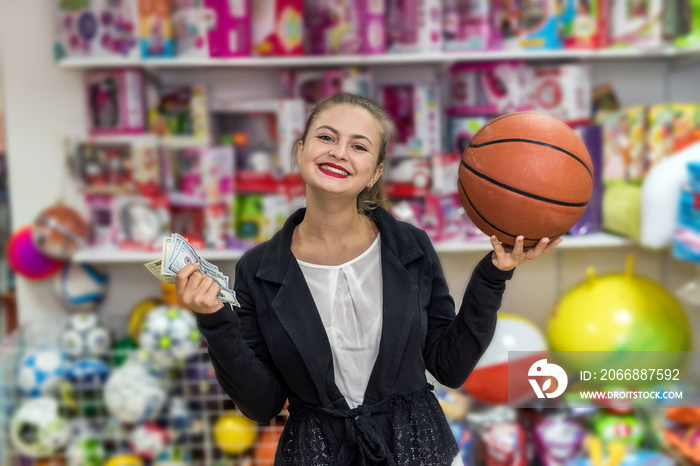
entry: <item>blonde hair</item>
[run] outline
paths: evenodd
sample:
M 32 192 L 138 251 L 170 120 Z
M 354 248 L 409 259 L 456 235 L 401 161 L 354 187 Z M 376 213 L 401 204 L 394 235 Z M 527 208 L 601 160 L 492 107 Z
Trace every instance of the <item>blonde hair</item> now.
M 313 108 L 308 119 L 302 136 L 295 141 L 293 150 L 295 153 L 297 147 L 305 142 L 311 127 L 320 113 L 334 106 L 344 104 L 352 105 L 368 111 L 375 119 L 378 125 L 381 138 L 376 167 L 385 161 L 388 147 L 395 134 L 395 127 L 393 122 L 382 108 L 372 99 L 353 93 L 341 92 L 318 102 Z M 380 176 L 376 183 L 360 192 L 357 198 L 357 209 L 359 213 L 369 216 L 377 206 L 383 206 L 385 202 L 385 197 L 383 177 Z

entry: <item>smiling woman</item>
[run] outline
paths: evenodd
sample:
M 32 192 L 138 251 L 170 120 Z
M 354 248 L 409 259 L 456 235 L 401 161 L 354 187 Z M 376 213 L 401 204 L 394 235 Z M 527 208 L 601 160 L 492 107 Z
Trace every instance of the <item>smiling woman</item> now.
M 420 229 L 395 219 L 383 207 L 383 166 L 394 127 L 382 109 L 370 99 L 343 92 L 317 104 L 294 148 L 306 189 L 306 208 L 293 213 L 274 237 L 245 253 L 237 264 L 234 287 L 239 307 L 219 302 L 217 284 L 190 264 L 177 275 L 177 294 L 196 314 L 200 331 L 205 336 L 219 383 L 244 414 L 263 424 L 278 414 L 288 399 L 290 416 L 280 437 L 275 465 L 343 465 L 366 464 L 401 465 L 460 465 L 456 441 L 426 376 L 426 368 L 442 385 L 460 387 L 492 339 L 502 295 L 515 267 L 554 248 L 560 242 L 543 239 L 537 246 L 524 250 L 522 235 L 508 251 L 492 237 L 493 250 L 478 263 L 467 288 L 458 315 L 430 237 Z

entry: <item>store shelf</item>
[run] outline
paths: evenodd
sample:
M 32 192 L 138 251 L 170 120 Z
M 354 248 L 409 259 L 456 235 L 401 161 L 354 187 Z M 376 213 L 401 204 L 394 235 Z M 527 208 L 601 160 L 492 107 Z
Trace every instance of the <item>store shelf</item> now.
M 632 240 L 615 235 L 600 232 L 582 236 L 563 236 L 564 240 L 556 249 L 594 248 L 600 248 L 630 246 L 635 244 Z M 435 248 L 437 252 L 442 254 L 469 252 L 484 252 L 491 249 L 490 241 L 482 241 L 480 242 L 446 242 L 436 244 Z
M 401 53 L 366 55 L 300 56 L 258 57 L 246 57 L 219 59 L 213 58 L 193 58 L 183 57 L 156 59 L 106 58 L 69 58 L 57 62 L 60 67 L 77 69 L 126 67 L 131 66 L 162 69 L 171 68 L 224 67 L 259 68 L 290 68 L 344 66 L 383 66 L 404 64 L 408 65 L 425 64 L 447 64 L 458 62 L 498 61 L 519 59 L 526 60 L 552 60 L 575 59 L 596 60 L 685 57 L 700 53 L 700 47 L 691 47 L 680 50 L 669 46 L 657 49 L 635 49 L 629 48 L 594 50 L 563 49 L 559 50 L 503 50 L 455 52 Z
M 122 250 L 111 247 L 94 247 L 82 249 L 71 258 L 75 262 L 84 262 L 96 264 L 121 264 L 144 263 L 157 259 L 160 255 L 160 251 L 140 251 Z M 598 248 L 628 246 L 635 244 L 629 239 L 605 233 L 595 233 L 584 236 L 566 236 L 563 242 L 558 248 L 564 249 L 571 248 Z M 491 249 L 490 243 L 485 241 L 477 242 L 451 242 L 437 243 L 435 247 L 438 253 L 446 253 L 479 252 Z M 240 249 L 229 249 L 225 250 L 200 250 L 200 256 L 209 261 L 223 261 L 238 260 L 245 251 Z

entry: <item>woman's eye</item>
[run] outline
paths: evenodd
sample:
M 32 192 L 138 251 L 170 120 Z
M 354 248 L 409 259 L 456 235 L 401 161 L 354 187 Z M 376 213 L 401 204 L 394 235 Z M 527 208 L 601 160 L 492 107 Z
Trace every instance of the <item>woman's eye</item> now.
M 356 150 L 366 151 L 366 148 L 360 145 L 355 145 L 352 147 Z
M 318 138 L 324 141 L 332 141 L 332 138 L 330 136 L 324 135 L 322 135 Z

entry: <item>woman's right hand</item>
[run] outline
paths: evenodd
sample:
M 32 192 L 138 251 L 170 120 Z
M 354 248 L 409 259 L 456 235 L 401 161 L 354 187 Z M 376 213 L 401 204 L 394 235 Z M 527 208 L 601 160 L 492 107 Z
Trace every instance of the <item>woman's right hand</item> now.
M 182 303 L 196 313 L 207 314 L 213 313 L 222 308 L 223 302 L 217 298 L 221 288 L 213 279 L 204 273 L 199 271 L 199 263 L 185 265 L 176 276 L 176 294 Z

